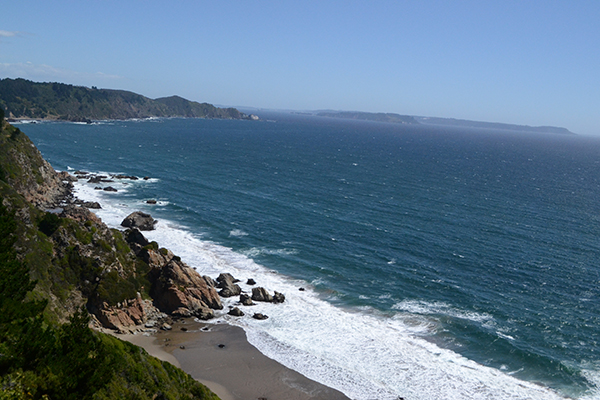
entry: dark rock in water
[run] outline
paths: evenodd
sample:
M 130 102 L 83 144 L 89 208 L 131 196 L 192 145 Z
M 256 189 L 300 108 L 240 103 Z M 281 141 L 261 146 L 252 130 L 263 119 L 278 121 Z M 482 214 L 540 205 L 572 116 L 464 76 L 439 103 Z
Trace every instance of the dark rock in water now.
M 267 291 L 267 290 L 261 287 L 257 287 L 259 288 L 253 288 L 252 291 L 252 300 L 256 301 L 265 302 L 273 302 L 273 298 Z
M 255 285 L 256 283 L 256 281 L 254 279 L 250 278 L 249 278 L 246 283 L 249 285 Z
M 253 301 L 252 301 L 251 297 L 245 294 L 241 294 L 240 297 L 240 303 L 245 306 L 250 306 L 254 305 Z
M 240 317 L 246 315 L 237 307 L 235 307 L 229 311 L 228 314 L 234 316 Z
M 273 299 L 273 303 L 282 303 L 285 301 L 285 297 L 284 294 L 280 293 L 276 291 L 274 293 Z
M 146 203 L 149 204 L 157 204 L 157 200 L 151 199 L 149 200 L 147 200 Z
M 125 227 L 133 228 L 137 228 L 140 230 L 154 230 L 154 225 L 158 222 L 153 219 L 150 215 L 139 211 L 136 211 L 128 216 L 122 221 L 121 225 Z
M 299 290 L 300 291 L 305 291 L 305 288 L 304 287 L 300 287 Z
M 135 176 L 119 174 L 120 175 L 114 175 L 113 178 L 118 179 L 125 179 L 134 180 L 138 180 L 139 178 Z
M 188 331 L 189 330 L 185 327 L 181 327 L 180 330 L 186 332 L 184 331 Z
M 97 202 L 83 202 L 82 205 L 83 206 L 87 208 L 94 209 L 100 209 L 102 208 L 100 204 Z
M 226 346 L 223 344 L 219 344 L 218 346 L 219 348 L 223 348 Z
M 145 180 L 147 180 L 152 179 L 150 177 L 146 176 L 142 179 Z
M 107 187 L 102 190 L 112 192 L 117 192 L 117 189 L 114 188 L 110 186 Z
M 230 297 L 238 295 L 241 293 L 241 288 L 234 282 L 239 282 L 239 280 L 236 280 L 231 274 L 227 273 L 221 273 L 217 279 L 218 285 L 216 286 L 222 289 L 219 293 L 220 296 L 225 297 Z
M 255 313 L 253 316 L 253 318 L 259 320 L 263 320 L 268 319 L 268 316 L 261 313 Z
M 95 187 L 94 190 L 102 190 L 102 187 Z
M 100 183 L 102 179 L 100 176 L 91 176 L 93 177 L 89 178 L 88 183 Z

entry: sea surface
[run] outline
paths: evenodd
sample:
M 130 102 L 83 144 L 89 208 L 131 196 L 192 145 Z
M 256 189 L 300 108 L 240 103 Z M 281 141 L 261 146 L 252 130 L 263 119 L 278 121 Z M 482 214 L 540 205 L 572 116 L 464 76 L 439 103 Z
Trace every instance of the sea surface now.
M 361 400 L 426 399 L 600 399 L 600 138 L 422 125 L 412 126 L 288 114 L 260 113 L 261 121 L 166 119 L 103 122 L 90 125 L 67 123 L 39 123 L 20 126 L 56 170 L 132 175 L 151 178 L 104 183 L 119 190 L 113 193 L 93 189 L 99 184 L 76 183 L 78 197 L 102 203 L 98 215 L 111 227 L 117 227 L 126 215 L 140 209 L 158 218 L 157 229 L 145 235 L 171 250 L 205 276 L 229 272 L 244 282 L 253 277 L 260 286 L 286 294 L 285 304 L 258 304 L 242 318 L 221 315 L 214 320 L 244 327 L 250 342 L 265 354 L 311 378 Z M 270 317 L 260 322 L 249 316 L 258 311 Z M 146 204 L 147 199 L 157 199 L 157 205 Z

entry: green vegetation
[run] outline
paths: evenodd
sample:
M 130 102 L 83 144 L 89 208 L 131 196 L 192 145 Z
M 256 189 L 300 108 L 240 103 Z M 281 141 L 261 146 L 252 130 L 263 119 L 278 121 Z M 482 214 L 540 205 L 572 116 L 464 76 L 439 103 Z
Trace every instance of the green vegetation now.
M 5 108 L 8 118 L 25 118 L 63 120 L 85 122 L 93 120 L 141 118 L 156 117 L 178 117 L 240 119 L 249 117 L 234 108 L 219 108 L 207 103 L 192 102 L 177 96 L 162 98 L 153 100 L 138 94 L 126 91 L 90 88 L 59 83 L 38 83 L 23 79 L 13 79 L 7 78 L 0 80 L 0 108 Z
M 143 349 L 89 329 L 89 311 L 105 300 L 110 306 L 135 297 L 138 291 L 147 298 L 150 285 L 147 277 L 149 266 L 134 256 L 119 230 L 111 230 L 91 219 L 81 222 L 37 209 L 22 196 L 26 183 L 45 179 L 39 172 L 44 166 L 43 159 L 26 135 L 6 123 L 0 133 L 0 399 L 45 399 L 50 400 L 73 399 L 218 399 L 208 389 L 180 370 L 147 354 Z
M 59 227 L 61 222 L 60 218 L 54 213 L 46 212 L 41 220 L 39 221 L 38 226 L 39 230 L 47 236 L 51 236 Z
M 95 332 L 88 328 L 89 316 L 85 308 L 74 313 L 66 324 L 56 326 L 45 319 L 43 312 L 47 304 L 46 300 L 26 300 L 37 283 L 30 280 L 28 267 L 18 259 L 14 246 L 19 220 L 0 202 L 0 399 L 119 399 L 124 398 L 147 399 L 218 399 L 208 389 L 180 370 L 150 356 L 142 349 L 114 338 Z M 78 265 L 80 276 L 71 278 L 84 281 L 88 272 L 99 272 L 92 260 L 81 258 L 73 248 L 64 258 L 71 271 L 76 273 Z M 116 287 L 133 287 L 133 282 L 120 280 L 117 274 L 112 274 Z M 55 232 L 59 229 L 54 219 L 45 214 L 41 221 L 51 220 L 51 225 Z

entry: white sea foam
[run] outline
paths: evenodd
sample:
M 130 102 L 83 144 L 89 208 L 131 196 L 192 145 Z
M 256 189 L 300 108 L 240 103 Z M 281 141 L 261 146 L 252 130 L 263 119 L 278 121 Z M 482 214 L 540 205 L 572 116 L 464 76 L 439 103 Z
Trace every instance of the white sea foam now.
M 246 331 L 249 341 L 266 355 L 312 379 L 342 391 L 352 399 L 393 400 L 400 396 L 406 399 L 560 399 L 552 392 L 534 384 L 521 381 L 501 371 L 482 366 L 451 351 L 442 349 L 419 336 L 427 326 L 423 319 L 411 317 L 414 313 L 427 315 L 435 312 L 454 313 L 462 318 L 484 321 L 491 319 L 488 314 L 467 313 L 456 310 L 444 303 L 402 302 L 393 307 L 399 312 L 393 317 L 381 315 L 368 308 L 353 311 L 336 307 L 324 300 L 304 281 L 293 280 L 267 269 L 253 261 L 249 254 L 241 254 L 221 245 L 202 239 L 200 232 L 192 232 L 170 221 L 161 219 L 155 230 L 144 233 L 146 237 L 170 249 L 201 274 L 215 276 L 222 272 L 229 272 L 242 281 L 241 287 L 248 292 L 251 288 L 242 282 L 251 277 L 271 292 L 276 290 L 287 295 L 284 304 L 258 303 L 251 311 L 267 314 L 270 318 L 260 322 L 247 315 L 241 318 L 235 318 L 221 312 L 217 319 L 242 327 Z M 119 192 L 110 194 L 92 189 L 94 184 L 76 183 L 75 192 L 81 199 L 100 202 L 103 208 L 95 212 L 111 227 L 118 227 L 123 218 L 143 205 Z M 236 299 L 225 299 L 225 311 Z

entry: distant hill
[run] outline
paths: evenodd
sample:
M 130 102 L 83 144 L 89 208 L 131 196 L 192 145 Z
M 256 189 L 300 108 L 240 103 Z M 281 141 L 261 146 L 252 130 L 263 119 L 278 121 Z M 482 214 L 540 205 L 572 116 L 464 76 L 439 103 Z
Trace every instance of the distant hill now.
M 178 96 L 167 97 L 154 100 L 129 91 L 91 88 L 60 83 L 38 83 L 23 79 L 13 79 L 8 78 L 0 80 L 0 107 L 4 108 L 7 118 L 22 119 L 37 119 L 81 121 L 159 117 L 180 117 L 203 118 L 236 119 L 253 119 L 257 118 L 243 113 L 234 108 L 219 108 L 207 103 L 200 103 L 187 100 Z
M 575 134 L 564 127 L 542 126 L 534 127 L 530 126 L 501 123 L 482 122 L 449 118 L 427 117 L 414 117 L 418 122 L 424 124 L 453 126 L 468 127 L 490 129 L 495 129 L 528 132 L 550 133 L 563 134 Z
M 393 113 L 373 113 L 365 112 L 343 111 L 317 111 L 316 116 L 339 118 L 362 120 L 407 124 L 418 124 L 418 122 L 413 116 L 401 115 Z
M 321 111 L 307 112 L 306 114 L 326 117 L 385 122 L 390 123 L 413 124 L 436 125 L 467 127 L 489 129 L 505 130 L 527 132 L 551 133 L 560 134 L 575 134 L 565 128 L 560 127 L 544 126 L 533 127 L 531 126 L 500 123 L 483 122 L 448 118 L 411 116 L 392 113 L 376 113 L 348 111 L 328 111 Z

